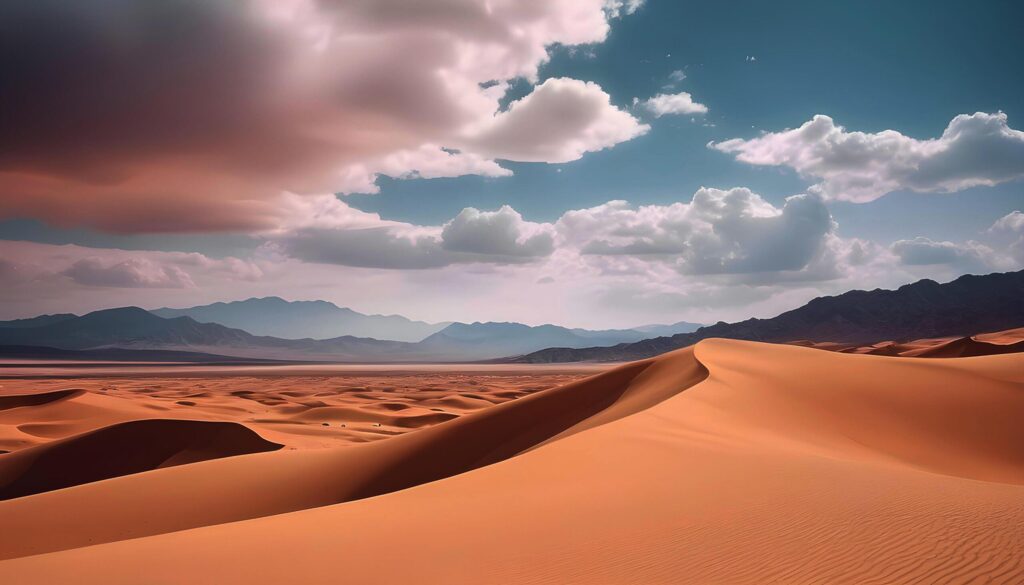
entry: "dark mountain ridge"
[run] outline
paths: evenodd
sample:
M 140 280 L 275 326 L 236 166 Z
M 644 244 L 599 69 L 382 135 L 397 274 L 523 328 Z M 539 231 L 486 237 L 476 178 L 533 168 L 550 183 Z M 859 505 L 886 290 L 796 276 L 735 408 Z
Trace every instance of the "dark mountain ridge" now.
M 61 314 L 50 314 L 29 318 L 18 319 L 7 321 L 0 321 L 0 328 L 33 328 L 60 322 L 77 317 L 78 315 L 67 313 Z
M 871 291 L 856 290 L 834 296 L 816 298 L 803 306 L 768 319 L 750 319 L 735 323 L 720 322 L 692 332 L 605 347 L 581 348 L 552 347 L 523 356 L 512 361 L 531 363 L 582 361 L 626 361 L 646 358 L 693 344 L 702 339 L 717 337 L 755 341 L 782 342 L 805 340 L 851 343 L 871 343 L 884 340 L 904 341 L 927 338 L 968 335 L 979 332 L 1024 326 L 1024 271 L 979 275 L 966 275 L 944 284 L 926 279 L 891 290 L 876 289 Z

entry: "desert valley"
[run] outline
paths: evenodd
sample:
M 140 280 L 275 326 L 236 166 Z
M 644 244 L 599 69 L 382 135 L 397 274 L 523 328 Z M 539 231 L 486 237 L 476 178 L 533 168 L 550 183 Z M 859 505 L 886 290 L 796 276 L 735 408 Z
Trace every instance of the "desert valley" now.
M 1024 585 L 1024 129 L 1024 3 L 1010 0 L 924 0 L 675 2 L 668 0 L 4 0 L 0 10 L 0 585 L 421 585 Z

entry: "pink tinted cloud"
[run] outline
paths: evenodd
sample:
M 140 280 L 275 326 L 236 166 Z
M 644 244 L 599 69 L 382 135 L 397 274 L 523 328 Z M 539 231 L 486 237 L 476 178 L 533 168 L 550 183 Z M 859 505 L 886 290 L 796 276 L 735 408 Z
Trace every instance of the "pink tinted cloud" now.
M 232 2 L 101 0 L 14 0 L 0 5 L 0 64 L 4 88 L 4 130 L 0 135 L 0 216 L 34 216 L 62 226 L 84 225 L 116 232 L 166 232 L 267 229 L 277 225 L 282 193 L 373 192 L 377 173 L 400 177 L 510 174 L 494 157 L 538 161 L 568 160 L 637 136 L 635 119 L 610 103 L 600 88 L 564 93 L 555 108 L 585 108 L 586 116 L 552 135 L 550 126 L 538 137 L 517 136 L 514 152 L 499 148 L 489 127 L 512 77 L 534 79 L 550 45 L 602 42 L 608 32 L 610 13 L 604 0 L 569 0 L 538 3 L 518 0 L 247 0 Z M 549 120 L 551 112 L 535 111 L 530 119 Z M 546 89 L 533 101 L 541 107 L 545 102 Z

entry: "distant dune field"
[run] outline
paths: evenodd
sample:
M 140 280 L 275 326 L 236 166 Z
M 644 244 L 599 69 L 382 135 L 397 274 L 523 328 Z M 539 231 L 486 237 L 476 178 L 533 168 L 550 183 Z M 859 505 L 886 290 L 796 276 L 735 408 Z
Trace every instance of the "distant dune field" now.
M 829 352 L 796 346 L 709 339 L 694 346 L 585 377 L 496 379 L 493 384 L 466 377 L 403 385 L 385 377 L 367 378 L 365 391 L 346 390 L 344 399 L 323 394 L 330 380 L 223 378 L 164 382 L 140 380 L 114 390 L 98 379 L 73 387 L 61 381 L 1 381 L 0 424 L 7 442 L 30 435 L 32 444 L 0 457 L 0 485 L 42 485 L 41 493 L 0 501 L 0 583 L 222 583 L 1024 583 L 1024 356 L 1020 353 L 951 359 L 917 359 Z M 149 462 L 161 459 L 139 444 L 159 446 L 168 457 L 146 470 L 45 492 L 47 477 L 30 461 L 49 461 L 78 469 L 68 451 Z M 192 442 L 182 439 L 182 425 L 228 424 Z M 172 422 L 166 429 L 117 427 L 139 419 Z
M 901 343 L 892 341 L 884 341 L 869 345 L 851 345 L 830 343 L 796 342 L 796 344 L 846 353 L 907 357 L 941 358 L 970 357 L 1024 352 L 1024 328 L 1017 328 L 1003 331 L 967 336 L 924 339 Z

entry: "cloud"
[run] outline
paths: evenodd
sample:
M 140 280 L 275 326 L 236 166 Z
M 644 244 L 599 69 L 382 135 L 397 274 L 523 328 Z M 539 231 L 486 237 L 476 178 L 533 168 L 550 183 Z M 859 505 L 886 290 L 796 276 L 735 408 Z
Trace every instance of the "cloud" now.
M 406 233 L 402 230 L 388 227 L 345 229 L 305 228 L 276 237 L 273 241 L 274 246 L 287 256 L 307 262 L 369 268 L 404 269 L 422 269 L 443 267 L 452 264 L 452 259 L 441 247 L 437 234 L 422 234 Z
M 508 258 L 536 258 L 551 255 L 554 246 L 551 226 L 526 222 L 519 213 L 507 205 L 494 212 L 480 211 L 474 208 L 466 208 L 445 225 L 441 233 L 442 247 L 448 251 Z
M 726 190 L 702 188 L 694 194 L 691 202 L 633 207 L 624 201 L 614 201 L 591 208 L 567 211 L 553 224 L 526 221 L 515 209 L 506 205 L 493 212 L 468 207 L 440 227 L 382 220 L 377 214 L 356 210 L 334 195 L 292 198 L 294 224 L 263 234 L 269 249 L 286 257 L 308 262 L 381 269 L 434 269 L 460 264 L 508 265 L 539 262 L 555 254 L 586 259 L 604 272 L 645 272 L 644 263 L 665 263 L 681 274 L 744 274 L 804 271 L 802 278 L 822 278 L 825 271 L 816 269 L 813 262 L 831 249 L 826 244 L 836 228 L 819 195 L 799 195 L 788 198 L 779 209 L 745 187 Z
M 680 92 L 675 94 L 659 94 L 643 102 L 643 106 L 657 117 L 674 114 L 678 115 L 697 114 L 704 114 L 708 112 L 707 106 L 693 101 L 691 94 L 684 92 Z
M 743 274 L 763 272 L 801 271 L 823 250 L 827 237 L 834 229 L 834 222 L 820 197 L 813 195 L 799 195 L 788 198 L 781 210 L 748 189 L 738 188 L 727 190 L 701 188 L 695 193 L 691 202 L 663 206 L 651 205 L 633 209 L 623 200 L 588 209 L 568 212 L 555 224 L 569 241 L 574 241 L 583 255 L 626 256 L 668 262 L 685 274 Z
M 160 288 L 175 289 L 192 288 L 207 281 L 225 279 L 236 283 L 257 281 L 263 277 L 263 271 L 255 262 L 234 257 L 213 258 L 197 253 L 89 248 L 75 245 L 55 245 L 18 241 L 0 241 L 0 257 L 17 258 L 17 261 L 0 261 L 0 280 L 22 284 L 33 283 L 50 286 L 56 291 L 63 291 L 73 285 L 104 288 Z
M 1006 270 L 1018 270 L 1024 267 L 1024 213 L 1014 211 L 996 220 L 991 227 L 980 234 L 979 240 L 969 240 L 962 242 L 940 241 L 920 236 L 915 238 L 895 241 L 889 248 L 903 266 L 918 266 L 948 267 L 961 272 L 981 273 Z
M 335 188 L 340 192 L 376 193 L 380 190 L 376 182 L 379 175 L 385 175 L 400 179 L 427 179 L 476 175 L 490 177 L 502 177 L 511 176 L 512 172 L 493 161 L 473 152 L 462 152 L 432 144 L 425 144 L 417 148 L 397 151 L 374 160 L 350 165 L 341 174 Z
M 629 15 L 635 13 L 645 2 L 645 0 L 606 0 L 605 5 L 609 15 L 613 18 L 617 18 L 623 15 Z
M 4 86 L 5 126 L 0 136 L 0 216 L 34 216 L 62 226 L 81 225 L 117 232 L 136 232 L 269 229 L 278 224 L 282 193 L 374 191 L 378 173 L 401 178 L 510 174 L 494 160 L 564 162 L 641 134 L 644 127 L 614 107 L 597 85 L 570 80 L 548 80 L 507 112 L 499 107 L 512 78 L 534 81 L 551 45 L 576 46 L 602 42 L 609 31 L 609 18 L 636 10 L 639 2 L 480 0 L 320 0 L 223 2 L 104 0 L 14 0 L 0 4 L 0 82 Z
M 523 98 L 511 103 L 506 111 L 500 112 L 471 135 L 464 143 L 472 150 L 492 158 L 529 162 L 562 163 L 580 159 L 585 153 L 604 149 L 646 133 L 650 128 L 611 104 L 610 96 L 594 83 L 565 78 L 552 78 L 545 81 Z
M 434 269 L 460 264 L 502 265 L 536 263 L 554 255 L 585 260 L 604 273 L 646 273 L 649 263 L 660 263 L 683 275 L 766 273 L 761 279 L 804 278 L 827 278 L 826 270 L 814 263 L 833 251 L 828 244 L 836 225 L 818 195 L 799 195 L 788 198 L 779 209 L 745 187 L 726 190 L 702 188 L 694 194 L 691 202 L 633 207 L 624 201 L 614 201 L 591 208 L 567 211 L 553 224 L 529 222 L 509 205 L 492 212 L 468 207 L 442 226 L 427 226 L 383 220 L 377 215 L 353 209 L 335 196 L 294 199 L 305 206 L 294 217 L 305 219 L 288 228 L 264 234 L 269 248 L 285 256 L 303 261 L 367 268 L 398 269 Z M 782 276 L 781 272 L 801 272 L 801 276 Z
M 131 259 L 108 265 L 98 258 L 88 258 L 77 261 L 59 274 L 70 277 L 76 283 L 89 286 L 131 288 L 191 288 L 195 286 L 188 274 L 177 266 L 163 266 L 144 259 Z
M 980 264 L 980 259 L 977 249 L 971 246 L 945 241 L 935 241 L 925 237 L 917 237 L 909 240 L 899 240 L 893 243 L 891 248 L 903 264 L 912 266 L 965 263 L 970 264 Z
M 1020 211 L 1014 211 L 999 219 L 987 230 L 987 234 L 995 240 L 995 245 L 1002 247 L 1020 265 L 1024 265 L 1024 214 Z
M 988 229 L 989 233 L 1005 233 L 1024 234 L 1024 214 L 1020 211 L 1014 211 L 999 219 Z
M 552 226 L 525 221 L 519 213 L 507 205 L 494 212 L 467 208 L 441 226 L 423 226 L 380 219 L 379 215 L 355 210 L 331 194 L 318 197 L 292 199 L 299 206 L 295 224 L 285 229 L 264 233 L 270 248 L 288 257 L 310 262 L 369 268 L 396 269 L 422 269 L 439 268 L 457 264 L 512 264 L 530 262 L 550 255 L 554 247 Z
M 17 284 L 27 281 L 30 278 L 25 269 L 20 263 L 0 258 L 0 282 L 6 286 Z
M 1024 177 L 1024 132 L 1009 128 L 1005 113 L 988 114 L 979 112 L 972 115 L 959 115 L 952 120 L 939 139 L 916 140 L 891 129 L 876 133 L 851 132 L 838 125 L 828 116 L 818 115 L 797 129 L 765 134 L 749 140 L 737 139 L 708 144 L 711 148 L 736 155 L 737 160 L 750 164 L 791 167 L 803 176 L 821 181 L 811 189 L 827 198 L 857 202 L 869 202 L 897 189 L 921 192 L 953 192 L 979 186 L 990 186 Z

